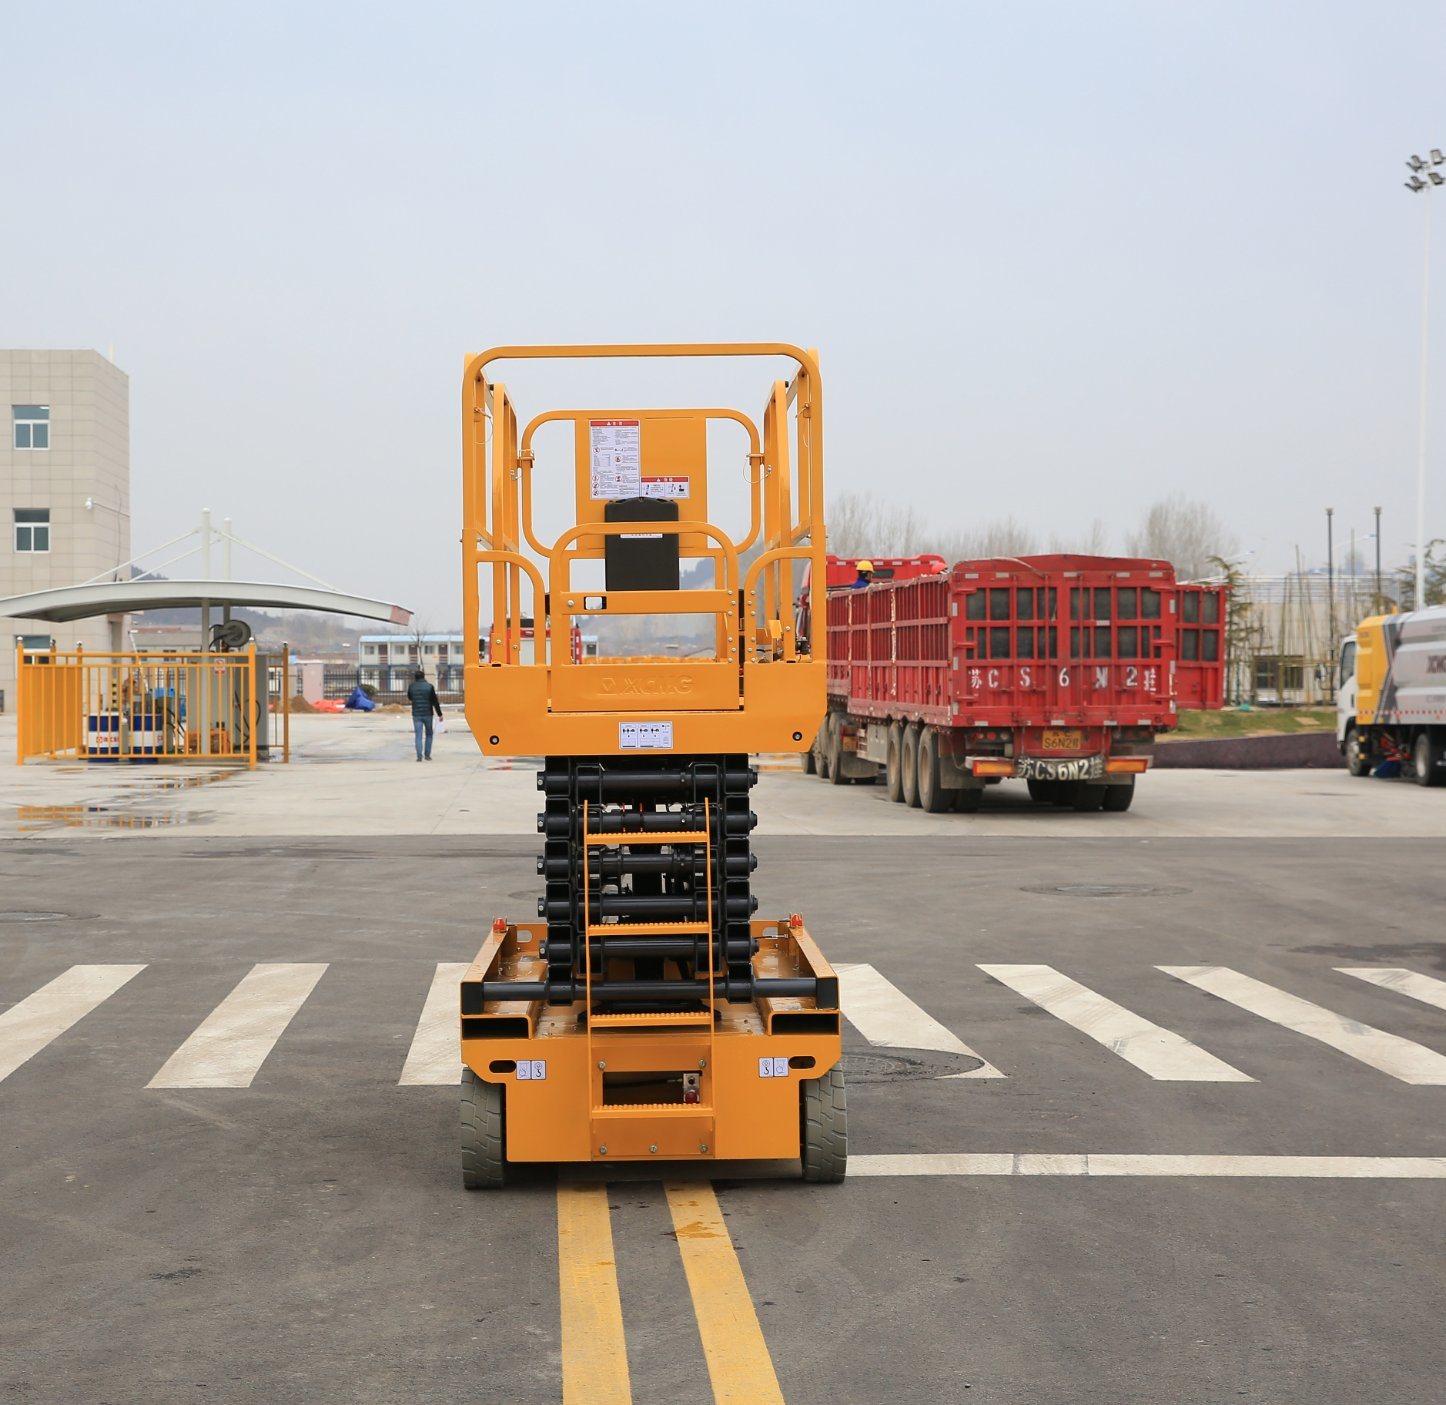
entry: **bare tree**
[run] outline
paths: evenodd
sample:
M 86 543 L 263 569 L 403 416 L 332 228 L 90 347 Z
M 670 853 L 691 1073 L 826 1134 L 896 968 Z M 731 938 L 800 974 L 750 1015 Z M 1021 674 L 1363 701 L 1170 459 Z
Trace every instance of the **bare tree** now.
M 830 552 L 843 556 L 869 555 L 894 556 L 913 554 L 925 549 L 919 545 L 922 529 L 912 508 L 902 504 L 881 501 L 868 493 L 843 493 L 834 498 L 829 507 L 827 519 L 827 541 Z
M 1051 553 L 1102 556 L 1110 554 L 1110 533 L 1107 525 L 1102 519 L 1096 518 L 1085 528 L 1073 533 L 1051 535 L 1050 548 Z
M 941 531 L 937 529 L 927 532 L 923 545 L 916 549 L 935 552 L 951 562 L 998 557 L 1016 557 L 1034 552 L 1038 546 L 1037 539 L 1029 528 L 1011 516 L 972 528 Z
M 1137 529 L 1126 536 L 1127 549 L 1131 555 L 1169 560 L 1180 580 L 1200 579 L 1210 572 L 1213 560 L 1233 556 L 1238 544 L 1234 535 L 1207 504 L 1177 494 L 1155 503 L 1146 511 Z

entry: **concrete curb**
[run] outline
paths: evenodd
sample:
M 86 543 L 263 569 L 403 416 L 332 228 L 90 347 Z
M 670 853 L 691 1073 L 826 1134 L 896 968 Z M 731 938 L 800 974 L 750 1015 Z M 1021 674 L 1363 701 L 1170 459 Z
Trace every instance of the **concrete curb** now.
M 1156 750 L 1154 764 L 1156 768 L 1251 770 L 1265 769 L 1338 768 L 1345 764 L 1333 732 L 1311 732 L 1250 737 L 1188 740 L 1162 740 Z

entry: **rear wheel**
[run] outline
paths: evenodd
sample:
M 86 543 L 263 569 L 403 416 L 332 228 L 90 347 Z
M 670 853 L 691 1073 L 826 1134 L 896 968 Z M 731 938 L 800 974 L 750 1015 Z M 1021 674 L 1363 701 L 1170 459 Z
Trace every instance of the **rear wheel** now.
M 895 721 L 889 724 L 886 746 L 886 792 L 889 800 L 899 804 L 904 801 L 903 781 L 903 726 Z
M 823 1077 L 800 1082 L 800 1151 L 803 1180 L 818 1183 L 837 1183 L 844 1180 L 847 1166 L 847 1117 L 845 1079 L 842 1069 L 836 1066 Z
M 1126 783 L 1106 785 L 1101 808 L 1108 812 L 1124 812 L 1130 808 L 1134 796 L 1135 777 L 1131 775 Z
M 1413 749 L 1413 758 L 1416 782 L 1423 786 L 1434 786 L 1442 783 L 1442 748 L 1429 731 L 1423 730 L 1417 737 Z
M 1354 777 L 1366 777 L 1372 769 L 1370 760 L 1363 748 L 1359 730 L 1352 725 L 1346 732 L 1345 745 L 1345 757 L 1349 774 Z
M 901 781 L 903 802 L 911 808 L 917 808 L 920 803 L 918 782 L 919 727 L 914 723 L 904 728 L 901 749 Z
M 504 1089 L 502 1085 L 485 1082 L 471 1069 L 463 1067 L 461 1087 L 461 1144 L 463 1184 L 468 1190 L 498 1188 L 504 1185 L 506 1174 Z
M 1105 798 L 1105 794 L 1109 787 L 1102 785 L 1085 782 L 1075 782 L 1073 786 L 1073 793 L 1071 797 L 1073 809 L 1078 812 L 1095 812 L 1102 808 Z
M 922 729 L 918 745 L 918 787 L 920 807 L 930 813 L 941 813 L 949 808 L 949 796 L 942 786 L 940 776 L 939 751 L 939 738 L 933 728 Z
M 846 783 L 843 741 L 843 714 L 832 714 L 832 720 L 829 736 L 829 780 L 834 785 L 842 785 Z

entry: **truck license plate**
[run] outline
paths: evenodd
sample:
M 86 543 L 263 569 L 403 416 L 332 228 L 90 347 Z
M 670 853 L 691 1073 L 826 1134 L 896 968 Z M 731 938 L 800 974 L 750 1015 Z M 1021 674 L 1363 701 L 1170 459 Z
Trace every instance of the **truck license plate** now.
M 1083 748 L 1083 735 L 1081 729 L 1045 729 L 1042 735 L 1042 751 L 1049 752 L 1076 751 Z

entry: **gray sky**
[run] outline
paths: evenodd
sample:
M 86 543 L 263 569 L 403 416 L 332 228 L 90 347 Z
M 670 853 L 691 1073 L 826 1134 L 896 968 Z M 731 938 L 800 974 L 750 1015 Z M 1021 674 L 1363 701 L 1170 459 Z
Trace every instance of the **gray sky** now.
M 5 26 L 8 214 L 0 225 L 0 343 L 113 348 L 131 379 L 135 542 L 160 544 L 209 506 L 246 534 L 341 586 L 403 600 L 435 629 L 458 623 L 459 375 L 463 353 L 504 342 L 777 339 L 820 347 L 828 396 L 827 467 L 831 489 L 898 493 L 934 520 L 960 525 L 1012 514 L 1062 536 L 1102 516 L 1119 542 L 1150 500 L 1176 490 L 1209 500 L 1265 571 L 1324 554 L 1323 506 L 1364 537 L 1380 502 L 1387 561 L 1404 560 L 1413 534 L 1423 201 L 1402 189 L 1405 155 L 1446 141 L 1446 9 L 1438 4 L 689 5 L 49 4 L 11 7 Z M 1442 260 L 1428 501 L 1428 535 L 1446 536 L 1446 260 Z M 605 382 L 594 395 L 575 369 L 523 396 L 522 407 L 650 398 Z M 718 395 L 671 377 L 663 396 L 761 409 L 767 379 L 728 374 Z

